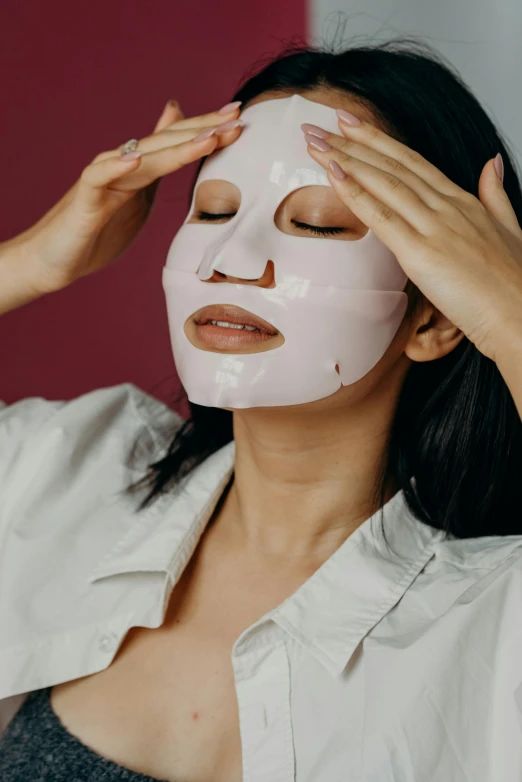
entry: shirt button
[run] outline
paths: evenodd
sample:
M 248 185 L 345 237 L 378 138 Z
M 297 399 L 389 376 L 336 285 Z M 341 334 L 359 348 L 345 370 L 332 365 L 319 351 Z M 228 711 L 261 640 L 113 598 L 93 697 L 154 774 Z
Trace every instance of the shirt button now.
M 105 652 L 109 652 L 113 651 L 116 647 L 118 640 L 117 636 L 112 633 L 106 633 L 101 636 L 99 640 L 99 649 Z

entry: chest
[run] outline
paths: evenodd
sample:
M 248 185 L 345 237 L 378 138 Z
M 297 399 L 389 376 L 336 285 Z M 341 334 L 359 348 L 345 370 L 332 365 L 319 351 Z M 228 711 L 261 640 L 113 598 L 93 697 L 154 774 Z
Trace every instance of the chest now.
M 262 590 L 267 578 L 246 580 L 246 574 L 227 582 L 223 574 L 208 573 L 195 556 L 171 594 L 164 622 L 158 630 L 134 626 L 128 631 L 111 665 L 100 673 L 54 686 L 51 696 L 51 705 L 67 729 L 93 750 L 121 765 L 162 780 L 179 782 L 241 782 L 243 774 L 238 702 L 232 660 L 232 646 L 242 632 L 290 594 L 298 585 L 287 582 Z

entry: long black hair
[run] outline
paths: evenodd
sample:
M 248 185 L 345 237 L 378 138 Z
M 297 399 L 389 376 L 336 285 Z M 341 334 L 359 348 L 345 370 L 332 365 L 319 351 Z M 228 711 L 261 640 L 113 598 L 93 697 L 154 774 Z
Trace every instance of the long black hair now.
M 414 363 L 408 371 L 398 401 L 376 489 L 377 508 L 382 506 L 388 485 L 402 489 L 409 508 L 418 519 L 459 538 L 522 533 L 522 424 L 510 393 L 494 362 L 479 352 L 465 337 L 451 353 L 435 361 Z M 479 178 L 484 164 L 500 151 L 504 161 L 504 188 L 522 225 L 522 194 L 512 155 L 496 126 L 450 64 L 426 43 L 410 38 L 398 38 L 382 43 L 352 46 L 336 53 L 297 45 L 285 50 L 280 56 L 260 65 L 231 98 L 246 104 L 260 94 L 273 90 L 288 94 L 323 87 L 346 92 L 378 118 L 388 133 L 425 157 L 461 188 L 477 196 Z M 153 463 L 138 485 L 149 490 L 139 508 L 145 508 L 160 495 L 171 490 L 197 465 L 233 439 L 232 412 L 189 403 L 190 415 L 173 438 L 164 456 Z M 410 285 L 409 318 L 423 299 L 418 290 Z

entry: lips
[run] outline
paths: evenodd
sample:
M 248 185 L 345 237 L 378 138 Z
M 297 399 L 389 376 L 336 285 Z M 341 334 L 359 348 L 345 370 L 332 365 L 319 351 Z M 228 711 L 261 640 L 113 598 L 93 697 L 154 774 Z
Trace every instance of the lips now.
M 263 332 L 274 336 L 279 333 L 271 324 L 257 317 L 251 313 L 241 308 L 230 305 L 221 304 L 208 306 L 196 312 L 193 316 L 194 322 L 198 325 L 203 325 L 213 320 L 220 321 L 224 321 L 241 325 L 247 325 L 258 329 Z

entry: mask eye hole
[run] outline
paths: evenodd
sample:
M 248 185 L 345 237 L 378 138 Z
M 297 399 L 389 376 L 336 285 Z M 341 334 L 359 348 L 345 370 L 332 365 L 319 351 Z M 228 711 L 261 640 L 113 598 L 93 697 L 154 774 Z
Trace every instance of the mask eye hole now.
M 196 223 L 217 224 L 226 223 L 236 215 L 240 207 L 241 201 L 241 194 L 237 186 L 227 180 L 205 180 L 197 185 L 194 195 L 192 210 L 187 223 Z
M 341 200 L 332 188 L 327 186 L 314 185 L 300 188 L 289 193 L 278 206 L 274 216 L 274 223 L 281 232 L 296 236 L 312 238 L 332 239 L 352 241 L 360 239 L 368 232 L 368 227 L 358 219 L 355 215 Z

